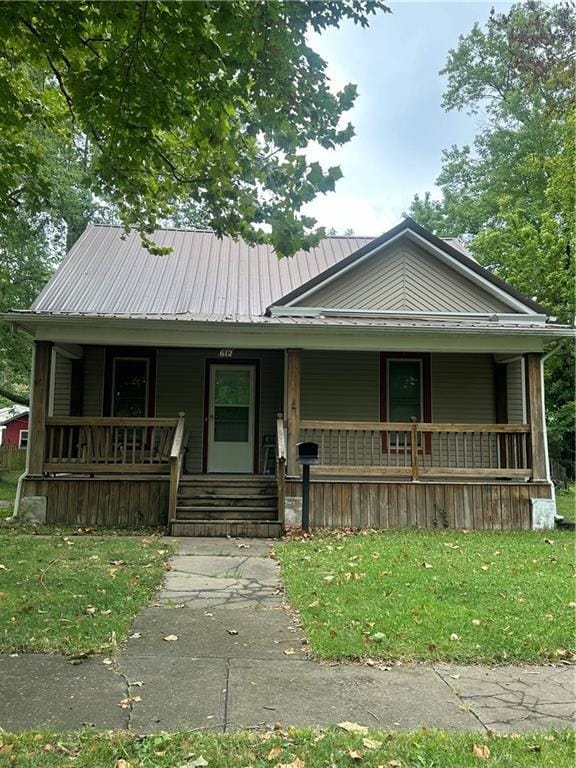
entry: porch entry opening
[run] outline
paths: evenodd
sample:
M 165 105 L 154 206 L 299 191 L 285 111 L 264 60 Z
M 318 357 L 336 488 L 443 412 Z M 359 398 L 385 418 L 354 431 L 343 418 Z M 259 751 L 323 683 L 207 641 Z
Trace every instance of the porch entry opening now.
M 243 364 L 233 365 L 210 364 L 209 381 L 208 433 L 207 456 L 207 471 L 211 473 L 253 473 L 254 462 L 256 383 L 256 366 Z

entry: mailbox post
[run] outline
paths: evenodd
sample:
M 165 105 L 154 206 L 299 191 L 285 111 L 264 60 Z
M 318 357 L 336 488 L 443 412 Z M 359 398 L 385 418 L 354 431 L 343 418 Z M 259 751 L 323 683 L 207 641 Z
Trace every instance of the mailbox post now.
M 297 451 L 297 460 L 303 467 L 302 490 L 302 529 L 307 532 L 309 531 L 309 497 L 310 475 L 310 466 L 319 464 L 319 447 L 317 443 L 311 442 L 301 442 L 296 445 Z

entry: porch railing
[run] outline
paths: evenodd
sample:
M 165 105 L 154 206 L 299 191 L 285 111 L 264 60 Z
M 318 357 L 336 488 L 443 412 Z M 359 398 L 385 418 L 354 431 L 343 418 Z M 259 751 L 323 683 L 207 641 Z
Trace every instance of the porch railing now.
M 48 417 L 46 421 L 46 435 L 43 468 L 45 473 L 168 473 L 171 469 L 171 452 L 181 421 L 183 426 L 183 416 L 179 419 L 95 417 Z
M 421 478 L 458 477 L 530 478 L 532 474 L 530 452 L 530 425 L 494 424 L 474 424 L 343 422 L 302 420 L 300 424 L 300 439 L 319 443 L 320 463 L 314 471 L 330 474 L 383 475 L 399 477 Z

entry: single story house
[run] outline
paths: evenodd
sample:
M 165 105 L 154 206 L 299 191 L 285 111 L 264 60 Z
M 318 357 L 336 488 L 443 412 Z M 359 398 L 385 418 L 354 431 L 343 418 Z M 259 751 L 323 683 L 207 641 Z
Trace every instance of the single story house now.
M 26 449 L 28 444 L 29 414 L 29 408 L 19 405 L 14 405 L 0 409 L 0 446 L 5 447 L 9 446 L 13 448 Z
M 321 462 L 312 469 L 311 522 L 313 526 L 529 528 L 541 500 L 554 501 L 547 451 L 543 382 L 543 345 L 573 332 L 555 323 L 544 308 L 480 266 L 457 240 L 442 240 L 408 218 L 379 238 L 329 237 L 312 250 L 279 260 L 270 247 L 254 247 L 201 230 L 164 229 L 153 240 L 172 249 L 168 256 L 152 255 L 142 247 L 139 236 L 108 224 L 88 227 L 29 310 L 6 314 L 15 326 L 33 335 L 35 347 L 28 463 L 20 497 L 35 497 L 46 507 L 47 521 L 84 525 L 130 526 L 169 523 L 173 535 L 277 535 L 286 524 L 297 522 L 302 486 L 296 446 L 301 440 L 318 442 Z

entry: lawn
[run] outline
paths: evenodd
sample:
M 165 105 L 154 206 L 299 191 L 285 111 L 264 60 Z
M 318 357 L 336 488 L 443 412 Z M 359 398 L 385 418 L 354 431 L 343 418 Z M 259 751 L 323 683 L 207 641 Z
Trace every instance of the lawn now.
M 18 479 L 21 473 L 14 471 L 0 471 L 0 501 L 9 501 L 9 507 L 0 509 L 0 520 L 10 516 L 13 512 L 13 508 Z
M 566 518 L 572 520 L 576 518 L 576 486 L 573 482 L 566 490 L 557 491 L 556 497 L 558 514 Z
M 158 768 L 224 768 L 328 768 L 332 766 L 343 768 L 476 768 L 480 765 L 504 768 L 572 768 L 574 764 L 573 735 L 568 732 L 489 737 L 485 734 L 444 733 L 426 730 L 410 733 L 381 732 L 353 733 L 337 728 L 323 730 L 289 730 L 260 733 L 243 731 L 227 734 L 210 732 L 167 734 L 139 737 L 125 733 L 99 733 L 86 730 L 80 734 L 57 734 L 46 732 L 28 732 L 17 735 L 5 733 L 0 734 L 0 766 L 17 766 L 21 768 L 57 768 L 72 765 L 82 768 L 133 768 L 151 766 Z
M 170 547 L 156 537 L 144 537 L 138 540 L 123 538 L 108 540 L 91 538 L 20 536 L 0 534 L 0 652 L 36 651 L 74 654 L 104 652 L 111 653 L 125 637 L 135 615 L 153 597 L 165 571 L 165 561 L 171 551 Z
M 299 613 L 313 655 L 327 659 L 374 659 L 431 662 L 441 660 L 465 663 L 541 662 L 574 659 L 574 534 L 566 531 L 536 532 L 475 532 L 408 530 L 347 535 L 331 533 L 285 542 L 276 548 L 288 601 Z

